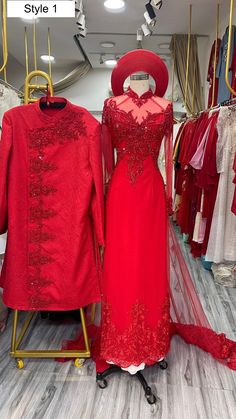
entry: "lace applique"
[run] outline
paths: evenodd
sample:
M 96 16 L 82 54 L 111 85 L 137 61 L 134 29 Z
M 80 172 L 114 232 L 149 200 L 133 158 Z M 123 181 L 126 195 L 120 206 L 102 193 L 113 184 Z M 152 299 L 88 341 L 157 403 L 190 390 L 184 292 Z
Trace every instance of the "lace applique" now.
M 104 122 L 108 125 L 111 134 L 114 147 L 117 149 L 118 158 L 118 162 L 126 157 L 128 165 L 128 175 L 132 184 L 135 184 L 137 177 L 143 173 L 143 163 L 145 159 L 151 156 L 156 167 L 160 148 L 163 137 L 171 132 L 173 125 L 173 115 L 172 104 L 169 104 L 164 111 L 156 113 L 147 112 L 147 115 L 140 124 L 133 115 L 132 111 L 127 112 L 124 110 L 119 108 L 115 100 L 110 100 L 108 104 L 105 104 Z
M 29 273 L 27 281 L 30 303 L 33 310 L 40 310 L 50 304 L 50 299 L 45 288 L 50 286 L 53 282 L 53 278 L 45 278 L 42 271 L 44 266 L 54 262 L 54 258 L 46 252 L 43 247 L 44 243 L 54 240 L 55 236 L 47 231 L 46 220 L 56 216 L 57 212 L 53 209 L 48 207 L 47 202 L 47 198 L 53 194 L 57 194 L 58 190 L 54 185 L 45 180 L 45 174 L 54 171 L 59 170 L 57 166 L 47 158 L 47 149 L 57 144 L 61 145 L 65 145 L 79 140 L 80 137 L 86 135 L 86 127 L 83 118 L 83 112 L 75 112 L 71 111 L 66 117 L 51 123 L 46 126 L 29 130 L 29 170 L 30 174 L 29 179 L 29 191 L 28 195 L 30 203 L 29 208 L 28 254 L 28 259 Z
M 153 93 L 151 89 L 144 93 L 144 94 L 140 96 L 139 97 L 137 93 L 130 88 L 129 88 L 126 93 L 126 95 L 127 95 L 132 99 L 133 103 L 140 108 L 147 102 L 149 98 L 153 96 Z
M 236 138 L 236 126 L 235 122 L 236 118 L 236 107 L 229 108 L 231 107 L 222 107 L 220 110 L 217 122 L 217 126 L 218 136 L 216 152 L 217 165 L 217 169 L 218 173 L 222 173 L 225 169 L 225 161 L 227 160 L 226 155 L 229 152 L 235 154 L 236 152 L 236 141 L 233 140 Z
M 143 363 L 150 365 L 156 363 L 158 359 L 165 357 L 169 349 L 170 339 L 170 306 L 169 297 L 166 297 L 162 310 L 161 318 L 155 328 L 149 326 L 147 319 L 147 308 L 144 304 L 137 302 L 132 306 L 130 314 L 130 325 L 123 331 L 119 330 L 112 320 L 112 305 L 105 303 L 103 304 L 102 315 L 101 346 L 101 357 L 106 360 L 127 369 L 130 365 L 137 366 Z

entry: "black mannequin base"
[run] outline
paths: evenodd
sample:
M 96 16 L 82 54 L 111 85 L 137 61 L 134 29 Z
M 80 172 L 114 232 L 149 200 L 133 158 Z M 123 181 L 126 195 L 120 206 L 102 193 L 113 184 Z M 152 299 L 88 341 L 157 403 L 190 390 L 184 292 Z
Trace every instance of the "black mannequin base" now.
M 120 372 L 124 371 L 119 367 L 115 365 L 110 366 L 108 369 L 101 373 L 97 373 L 96 379 L 97 385 L 98 383 L 99 388 L 104 389 L 108 386 L 108 383 L 106 379 L 107 376 L 113 373 Z M 155 404 L 157 400 L 155 395 L 152 392 L 151 388 L 148 384 L 146 380 L 140 371 L 139 371 L 133 376 L 137 377 L 141 384 L 144 390 L 145 394 L 145 396 L 149 404 Z M 157 362 L 156 364 L 159 368 L 163 370 L 167 369 L 168 365 L 166 361 L 164 360 Z

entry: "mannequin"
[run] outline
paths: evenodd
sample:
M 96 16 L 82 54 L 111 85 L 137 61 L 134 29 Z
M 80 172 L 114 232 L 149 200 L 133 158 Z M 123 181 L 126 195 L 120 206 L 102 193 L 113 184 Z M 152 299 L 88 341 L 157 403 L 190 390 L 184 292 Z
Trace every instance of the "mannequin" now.
M 144 73 L 140 73 L 142 74 L 134 74 L 130 76 L 130 87 L 133 91 L 137 93 L 140 98 L 145 92 L 147 92 L 150 88 L 149 79 L 149 75 Z

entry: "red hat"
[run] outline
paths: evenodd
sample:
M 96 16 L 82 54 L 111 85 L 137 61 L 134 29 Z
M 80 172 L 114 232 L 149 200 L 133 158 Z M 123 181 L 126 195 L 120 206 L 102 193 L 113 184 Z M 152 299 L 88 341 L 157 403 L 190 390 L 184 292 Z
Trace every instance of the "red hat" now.
M 123 86 L 126 78 L 135 73 L 140 71 L 145 72 L 152 76 L 155 81 L 156 86 L 155 93 L 158 97 L 163 97 L 165 93 L 168 86 L 169 77 L 168 74 L 168 70 L 163 60 L 156 54 L 150 51 L 142 49 L 138 49 L 127 53 L 119 59 L 117 63 L 112 72 L 111 79 L 111 83 L 113 94 L 116 96 L 122 95 L 124 92 L 124 88 Z

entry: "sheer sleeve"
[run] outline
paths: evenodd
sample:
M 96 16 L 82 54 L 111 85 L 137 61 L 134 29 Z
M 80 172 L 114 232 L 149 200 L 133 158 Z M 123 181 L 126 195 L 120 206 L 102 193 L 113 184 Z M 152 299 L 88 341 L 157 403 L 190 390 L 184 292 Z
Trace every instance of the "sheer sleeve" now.
M 172 203 L 173 199 L 172 200 L 173 180 L 173 108 L 172 104 L 169 104 L 166 113 L 166 123 L 165 128 L 166 132 L 165 137 L 165 156 L 166 178 L 166 189 L 167 201 L 168 211 L 170 215 L 173 213 L 172 207 Z
M 7 175 L 10 156 L 11 147 L 12 143 L 12 129 L 11 122 L 6 114 L 3 119 L 2 132 L 0 144 L 0 234 L 6 233 L 7 229 Z
M 109 99 L 106 99 L 103 110 L 102 119 L 102 148 L 103 160 L 104 182 L 106 186 L 109 182 L 114 168 L 114 152 L 112 144 L 112 142 L 110 130 L 110 120 L 108 103 Z

